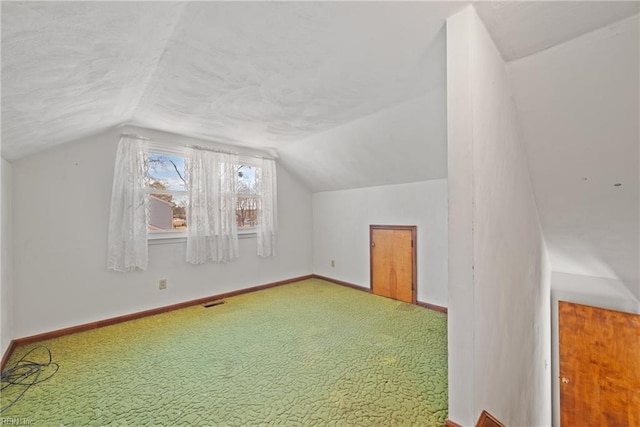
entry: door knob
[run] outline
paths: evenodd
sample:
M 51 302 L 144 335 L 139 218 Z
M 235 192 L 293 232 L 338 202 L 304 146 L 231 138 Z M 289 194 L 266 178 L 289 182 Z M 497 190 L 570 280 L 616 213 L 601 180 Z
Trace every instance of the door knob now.
M 568 384 L 570 382 L 569 378 L 565 377 L 561 377 L 563 378 L 561 380 L 563 384 Z

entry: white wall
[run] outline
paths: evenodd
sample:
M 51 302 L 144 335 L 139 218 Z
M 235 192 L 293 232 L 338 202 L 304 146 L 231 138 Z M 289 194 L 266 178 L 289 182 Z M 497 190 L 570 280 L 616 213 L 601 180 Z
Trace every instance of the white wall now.
M 640 299 L 640 78 L 640 20 L 637 14 L 551 48 L 507 64 L 526 148 L 533 186 L 553 270 L 573 275 L 603 277 L 621 280 Z
M 464 425 L 473 425 L 482 410 L 486 409 L 508 426 L 548 426 L 551 422 L 550 345 L 549 270 L 545 247 L 529 177 L 523 143 L 520 138 L 516 113 L 511 96 L 505 64 L 472 6 L 447 20 L 448 61 L 449 198 L 450 202 L 449 277 L 449 419 Z
M 1 337 L 0 350 L 3 355 L 10 342 L 14 337 L 13 322 L 13 293 L 12 270 L 11 266 L 12 262 L 12 254 L 11 199 L 12 165 L 3 158 L 1 158 L 1 176 L 0 181 L 1 203 L 1 259 L 0 263 L 1 267 L 0 298 L 0 339 Z
M 621 280 L 577 275 L 553 272 L 551 279 L 551 304 L 552 326 L 552 363 L 553 407 L 553 426 L 560 426 L 559 352 L 558 305 L 559 300 L 624 312 L 640 314 L 640 303 Z
M 313 245 L 314 273 L 355 284 L 366 288 L 370 288 L 370 272 L 369 225 L 375 224 L 392 225 L 417 225 L 417 300 L 441 306 L 447 306 L 447 180 L 441 179 L 413 183 L 316 193 L 313 196 Z M 331 267 L 330 261 L 335 259 L 335 267 Z
M 460 13 L 447 20 L 447 101 L 448 163 L 448 233 L 449 237 L 448 266 L 448 372 L 449 419 L 465 425 L 475 425 L 474 390 L 474 330 L 471 326 L 474 318 L 473 246 L 473 191 L 472 137 L 473 131 L 471 93 L 471 81 L 468 71 L 471 59 L 468 53 L 470 42 L 469 13 Z
M 255 238 L 240 239 L 240 258 L 224 264 L 189 265 L 185 261 L 185 243 L 149 245 L 149 268 L 144 272 L 119 273 L 106 269 L 107 225 L 116 146 L 119 136 L 118 131 L 113 130 L 68 144 L 15 161 L 13 165 L 13 205 L 15 310 L 14 315 L 15 337 L 21 337 L 239 289 L 312 273 L 311 218 L 311 194 L 294 180 L 284 168 L 278 168 L 279 247 L 277 257 L 263 259 L 257 256 Z M 162 278 L 168 279 L 168 289 L 159 291 L 157 281 Z

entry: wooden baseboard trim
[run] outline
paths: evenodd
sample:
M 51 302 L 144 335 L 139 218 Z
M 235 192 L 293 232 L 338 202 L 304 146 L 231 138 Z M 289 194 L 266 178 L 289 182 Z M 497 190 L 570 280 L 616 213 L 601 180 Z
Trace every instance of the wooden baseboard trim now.
M 329 277 L 316 274 L 312 274 L 313 278 L 324 280 L 332 283 L 362 291 L 369 293 L 372 293 L 371 289 L 353 284 L 351 283 L 335 279 Z M 420 301 L 416 301 L 415 305 L 432 310 L 438 312 L 442 313 L 447 314 L 448 308 Z
M 159 314 L 201 304 L 214 300 L 227 298 L 239 295 L 258 291 L 312 278 L 312 274 L 279 281 L 211 296 L 210 296 L 152 309 L 93 322 L 67 328 L 52 331 L 13 340 L 14 346 L 9 348 L 12 352 L 15 347 L 55 338 L 67 335 L 90 330 L 145 317 Z M 2 360 L 11 356 L 8 350 Z
M 492 415 L 485 410 L 483 410 L 476 424 L 477 427 L 505 427 L 505 425 Z
M 456 423 L 455 422 L 448 419 L 445 422 L 445 427 L 463 427 L 460 424 Z
M 352 283 L 339 280 L 324 276 L 315 274 L 312 274 L 313 278 L 314 278 L 330 282 L 339 285 L 362 291 L 369 293 L 372 291 L 368 288 L 356 285 Z
M 448 313 L 448 309 L 445 307 L 440 306 L 424 302 L 418 301 L 417 300 L 416 305 L 435 311 L 446 314 Z
M 17 346 L 16 341 L 17 340 L 11 340 L 7 348 L 2 357 L 0 365 L 0 372 L 4 372 L 6 364 L 9 358 L 13 352 L 15 347 Z

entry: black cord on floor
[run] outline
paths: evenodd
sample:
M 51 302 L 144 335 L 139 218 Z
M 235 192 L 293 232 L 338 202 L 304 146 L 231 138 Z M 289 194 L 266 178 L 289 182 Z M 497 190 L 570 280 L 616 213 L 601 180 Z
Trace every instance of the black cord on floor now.
M 0 414 L 12 406 L 25 394 L 28 389 L 49 379 L 58 371 L 59 365 L 52 361 L 51 351 L 46 346 L 38 346 L 33 348 L 24 355 L 11 367 L 1 373 L 1 383 L 0 392 L 11 386 L 20 386 L 25 388 L 9 403 L 0 409 Z M 37 362 L 26 359 L 27 357 L 39 349 L 45 349 L 48 360 L 44 362 Z M 43 369 L 51 367 L 52 371 L 49 374 L 43 373 Z

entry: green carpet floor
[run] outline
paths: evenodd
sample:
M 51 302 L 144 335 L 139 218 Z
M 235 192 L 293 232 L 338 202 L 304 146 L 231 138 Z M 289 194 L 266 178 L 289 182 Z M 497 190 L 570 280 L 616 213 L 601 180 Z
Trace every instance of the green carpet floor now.
M 426 309 L 318 280 L 308 280 L 226 299 L 226 304 L 210 308 L 197 306 L 37 343 L 48 346 L 60 370 L 51 379 L 28 390 L 21 400 L 0 415 L 4 418 L 19 418 L 38 426 L 132 426 L 145 425 L 168 426 L 325 425 L 395 425 L 442 426 L 447 416 L 447 365 L 446 316 Z M 31 348 L 36 344 L 17 348 L 8 363 L 7 368 Z M 17 390 L 6 390 L 1 397 L 3 407 Z

